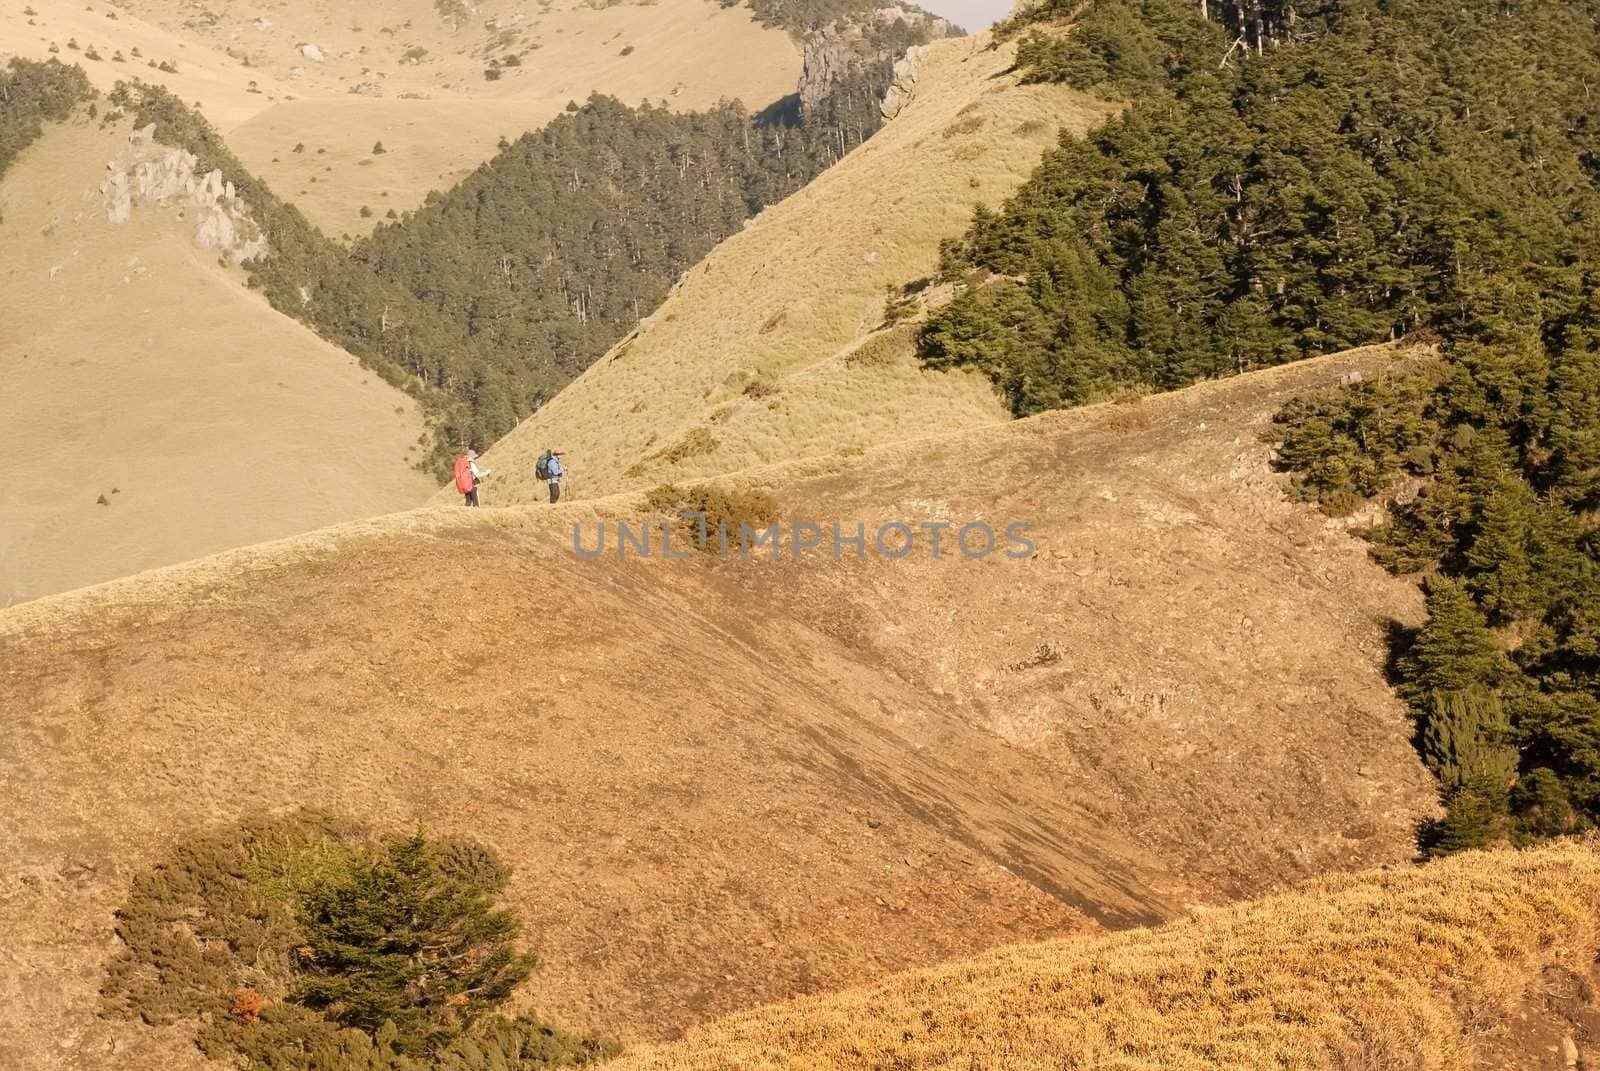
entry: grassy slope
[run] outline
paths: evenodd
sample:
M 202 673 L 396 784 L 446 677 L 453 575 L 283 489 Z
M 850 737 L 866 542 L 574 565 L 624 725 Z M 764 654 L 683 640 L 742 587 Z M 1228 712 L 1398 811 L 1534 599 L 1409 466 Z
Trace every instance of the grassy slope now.
M 1569 972 L 1586 977 L 1592 968 L 1600 887 L 1600 851 L 1570 844 L 1526 853 L 1472 853 L 1420 868 L 1337 879 L 1158 930 L 1010 948 L 889 979 L 869 988 L 744 1013 L 696 1032 L 681 1043 L 631 1053 L 612 1066 L 618 1071 L 685 1069 L 1019 1068 L 1062 1067 L 1197 1069 L 1469 1067 L 1485 1035 L 1503 1031 L 1521 993 Z M 1532 1048 L 1514 1056 L 1532 1062 L 1546 1055 Z
M 525 510 L 431 509 L 360 523 L 32 603 L 0 613 L 0 753 L 8 757 L 0 856 L 27 861 L 7 884 L 0 939 L 0 1062 L 23 1066 L 64 1037 L 78 1067 L 152 1068 L 187 1050 L 181 1033 L 136 1030 L 95 1019 L 93 993 L 127 868 L 183 828 L 264 807 L 320 804 L 393 826 L 469 832 L 496 845 L 519 870 L 510 896 L 544 961 L 525 999 L 553 1014 L 648 1039 L 752 1004 L 833 988 L 999 944 L 1156 919 L 1316 873 L 1406 858 L 1433 793 L 1380 669 L 1384 622 L 1417 618 L 1416 591 L 1376 569 L 1344 529 L 1284 500 L 1257 433 L 1287 396 L 1390 361 L 1378 351 L 1353 353 L 1127 405 L 1103 406 L 872 451 L 856 465 L 823 458 L 743 474 L 774 489 L 791 519 L 1031 519 L 1039 553 L 1025 562 L 960 560 L 580 561 L 569 551 L 570 524 L 631 513 L 634 496 Z
M 884 288 L 933 271 L 939 242 L 969 221 L 973 202 L 995 203 L 1018 185 L 1062 126 L 1081 131 L 1103 118 L 1109 106 L 1059 87 L 1021 87 L 1007 74 L 1012 52 L 982 36 L 938 43 L 925 63 L 911 104 L 873 139 L 798 194 L 763 213 L 748 230 L 719 245 L 652 317 L 647 331 L 622 343 L 492 450 L 489 463 L 503 474 L 488 492 L 496 503 L 534 501 L 542 490 L 531 477 L 534 459 L 547 444 L 566 448 L 585 497 L 674 478 L 724 472 L 794 456 L 828 454 L 932 432 L 1000 423 L 1007 415 L 982 376 L 928 374 L 917 368 L 908 331 L 868 337 L 882 319 Z M 719 447 L 673 464 L 651 456 L 673 447 L 695 428 L 711 433 Z M 757 379 L 778 391 L 760 398 L 743 393 Z
M 758 26 L 745 8 L 723 9 L 710 0 L 669 0 L 651 5 L 623 4 L 601 9 L 579 0 L 561 0 L 533 14 L 509 0 L 476 3 L 470 21 L 459 29 L 441 17 L 431 0 L 388 0 L 353 11 L 346 5 L 323 2 L 263 6 L 236 2 L 205 5 L 217 18 L 209 23 L 200 8 L 175 0 L 138 0 L 120 5 L 32 4 L 40 12 L 29 26 L 25 0 L 0 0 L 0 43 L 30 58 L 42 58 L 51 41 L 60 45 L 63 60 L 79 59 L 102 89 L 119 78 L 139 77 L 158 82 L 201 107 L 245 164 L 331 236 L 364 234 L 389 210 L 414 209 L 430 189 L 444 190 L 496 151 L 496 142 L 541 126 L 568 102 L 599 90 L 633 103 L 649 97 L 688 110 L 736 96 L 756 110 L 793 91 L 800 72 L 799 50 L 786 33 Z M 517 34 L 517 52 L 539 44 L 497 82 L 484 80 L 486 46 L 499 35 L 483 25 L 493 18 Z M 112 51 L 138 45 L 146 58 L 176 62 L 177 75 L 149 69 L 143 59 L 113 64 Z M 65 48 L 69 36 L 106 57 L 96 64 Z M 324 63 L 305 60 L 298 47 L 310 41 L 324 50 Z M 401 62 L 412 47 L 428 50 L 419 65 Z M 382 95 L 351 94 L 353 85 L 376 83 Z M 373 158 L 369 150 L 381 139 L 388 153 Z M 266 31 L 255 27 L 262 15 L 273 23 Z M 360 217 L 363 204 L 373 208 L 373 217 Z
M 187 39 L 186 34 L 142 21 L 123 8 L 101 3 L 40 3 L 35 0 L 0 0 L 0 57 L 10 52 L 34 60 L 45 60 L 53 43 L 62 62 L 80 64 L 96 88 L 108 92 L 118 80 L 137 78 L 159 82 L 189 102 L 201 101 L 207 116 L 224 131 L 260 112 L 272 99 L 288 92 L 265 72 L 246 68 L 240 60 Z M 177 66 L 176 73 L 162 72 L 146 65 L 151 61 Z M 102 58 L 97 62 L 85 58 L 91 45 Z M 256 80 L 262 94 L 248 93 L 249 81 Z M 113 57 L 120 49 L 124 61 L 116 62 Z M 76 40 L 79 50 L 70 49 L 69 42 Z M 30 7 L 37 13 L 33 17 L 25 13 Z M 141 57 L 131 55 L 138 48 Z
M 0 494 L 0 605 L 238 546 L 414 504 L 432 483 L 409 466 L 424 423 L 414 402 L 299 325 L 275 313 L 230 270 L 192 242 L 194 221 L 179 221 L 176 210 L 136 209 L 132 223 L 107 223 L 96 188 L 127 135 L 80 120 L 48 131 L 0 181 L 0 309 Z

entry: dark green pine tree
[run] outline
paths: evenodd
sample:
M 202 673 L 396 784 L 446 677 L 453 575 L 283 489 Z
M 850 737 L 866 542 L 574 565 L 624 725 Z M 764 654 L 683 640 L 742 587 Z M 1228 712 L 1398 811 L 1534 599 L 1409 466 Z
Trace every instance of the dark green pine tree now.
M 1506 833 L 1508 802 L 1505 786 L 1486 778 L 1480 778 L 1447 793 L 1444 817 L 1429 824 L 1422 830 L 1421 841 L 1425 855 L 1437 857 L 1460 851 L 1487 847 L 1502 839 Z
M 1530 550 L 1540 518 L 1540 503 L 1532 490 L 1522 479 L 1502 474 L 1479 502 L 1473 537 L 1465 553 L 1467 586 L 1491 619 L 1507 622 L 1531 615 L 1543 609 L 1544 591 Z
M 1456 581 L 1444 576 L 1433 576 L 1426 582 L 1427 619 L 1411 646 L 1399 661 L 1400 694 L 1415 708 L 1424 711 L 1431 708 L 1435 694 L 1465 692 L 1471 689 L 1495 690 L 1504 680 L 1512 668 L 1464 587 Z
M 459 872 L 445 866 L 421 834 L 394 842 L 374 858 L 363 862 L 347 880 L 319 886 L 306 895 L 300 916 L 307 940 L 301 966 L 311 974 L 293 998 L 342 1023 L 375 1035 L 389 1023 L 397 1051 L 429 1052 L 459 1035 L 477 1016 L 499 1004 L 533 969 L 533 957 L 514 948 L 519 926 L 511 913 L 493 908 L 492 897 L 505 881 L 504 871 Z
M 1447 792 L 1478 782 L 1499 785 L 1503 794 L 1517 769 L 1517 754 L 1511 742 L 1510 725 L 1497 687 L 1511 675 L 1512 668 L 1464 588 L 1455 581 L 1434 576 L 1428 583 L 1427 601 L 1429 618 L 1400 662 L 1401 691 L 1419 720 L 1420 749 L 1425 763 L 1436 773 Z

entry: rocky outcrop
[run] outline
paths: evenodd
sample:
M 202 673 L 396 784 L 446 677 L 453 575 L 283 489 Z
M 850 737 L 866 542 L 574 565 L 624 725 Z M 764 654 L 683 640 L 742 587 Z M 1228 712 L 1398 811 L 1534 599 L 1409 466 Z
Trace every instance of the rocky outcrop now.
M 923 61 L 929 50 L 929 45 L 917 45 L 908 49 L 904 56 L 895 63 L 893 69 L 893 80 L 886 91 L 880 110 L 885 119 L 892 119 L 903 109 L 913 96 L 916 83 Z
M 812 32 L 804 42 L 802 74 L 798 90 L 802 114 L 809 114 L 850 75 L 866 66 L 888 62 L 904 39 L 904 32 L 888 33 L 885 29 L 899 22 L 913 28 L 923 42 L 944 38 L 952 31 L 948 21 L 921 11 L 892 5 L 854 19 L 841 19 Z M 890 98 L 882 108 L 886 119 L 897 113 L 909 97 L 919 68 L 927 50 L 927 44 L 912 45 L 894 65 L 895 83 L 889 90 Z
M 810 34 L 804 43 L 802 73 L 798 88 L 802 113 L 813 111 L 846 76 L 863 63 L 863 34 L 856 26 L 832 24 Z
M 99 189 L 109 221 L 115 225 L 130 222 L 135 205 L 177 206 L 186 213 L 193 210 L 196 221 L 195 241 L 202 247 L 219 251 L 234 264 L 266 254 L 268 247 L 266 238 L 235 189 L 217 168 L 203 174 L 197 173 L 198 158 L 188 151 L 159 145 L 154 140 L 154 124 L 132 132 L 127 149 L 107 165 L 108 176 Z

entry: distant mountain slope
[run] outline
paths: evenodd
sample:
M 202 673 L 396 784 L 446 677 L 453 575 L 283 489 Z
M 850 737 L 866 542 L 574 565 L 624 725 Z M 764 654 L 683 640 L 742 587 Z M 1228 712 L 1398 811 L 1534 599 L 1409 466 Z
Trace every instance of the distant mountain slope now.
M 708 561 L 575 556 L 571 525 L 645 519 L 636 495 L 530 510 L 431 509 L 346 526 L 0 611 L 1 855 L 21 862 L 0 911 L 0 1064 L 34 1066 L 63 1039 L 78 1069 L 172 1067 L 193 1045 L 185 1031 L 115 1023 L 95 1016 L 98 974 L 127 875 L 184 830 L 261 809 L 320 805 L 391 828 L 472 834 L 517 866 L 509 897 L 543 963 L 523 998 L 548 1014 L 633 1038 L 658 1038 L 740 1007 L 847 984 L 998 944 L 1157 919 L 1317 873 L 1410 858 L 1414 823 L 1432 808 L 1432 793 L 1380 664 L 1385 627 L 1420 614 L 1417 592 L 1378 569 L 1344 528 L 1285 498 L 1259 434 L 1285 397 L 1389 366 L 1388 351 L 1361 351 L 1163 396 L 881 448 L 852 463 L 826 457 L 750 472 L 722 487 L 767 487 L 787 520 L 832 523 L 1032 522 L 1033 557 L 966 560 L 951 530 L 936 561 L 920 528 L 917 554 Z
M 97 187 L 126 143 L 127 127 L 107 130 L 81 120 L 50 129 L 0 177 L 0 464 L 0 605 L 248 543 L 411 505 L 432 486 L 412 465 L 427 448 L 417 403 L 245 290 L 242 272 L 218 265 L 216 252 L 194 244 L 196 221 L 180 208 L 135 207 L 129 223 L 111 224 Z
M 1592 844 L 1532 852 L 1477 853 L 1423 868 L 1337 879 L 1156 931 L 1016 947 L 891 978 L 869 988 L 804 1000 L 733 1016 L 674 1044 L 623 1055 L 615 1071 L 762 1067 L 771 1071 L 996 1067 L 1158 1067 L 1172 1071 L 1320 1067 L 1534 1068 L 1587 1065 L 1598 1049 L 1585 1027 L 1596 1015 L 1592 986 L 1600 858 Z
M 42 60 L 53 45 L 64 62 L 78 60 L 103 91 L 119 79 L 138 77 L 166 86 L 187 103 L 198 102 L 241 159 L 331 236 L 366 234 L 388 209 L 412 210 L 430 190 L 445 190 L 494 153 L 498 141 L 544 125 L 569 101 L 604 91 L 633 104 L 648 98 L 681 110 L 708 107 L 725 98 L 741 98 L 755 111 L 793 92 L 801 71 L 800 48 L 783 29 L 761 26 L 747 8 L 723 8 L 710 0 L 670 0 L 655 4 L 594 5 L 576 0 L 541 6 L 533 15 L 508 0 L 467 5 L 418 0 L 390 0 L 356 10 L 330 2 L 274 6 L 224 2 L 199 6 L 163 0 L 81 5 L 0 0 L 0 49 Z M 521 59 L 490 82 L 483 73 L 510 54 Z M 313 45 L 322 60 L 308 59 L 304 47 Z M 388 152 L 375 158 L 371 149 L 380 141 Z
M 938 42 L 901 80 L 910 102 L 874 138 L 792 198 L 768 209 L 684 276 L 681 285 L 649 320 L 494 448 L 490 461 L 499 475 L 485 493 L 496 503 L 534 502 L 544 492 L 531 477 L 534 459 L 546 445 L 564 447 L 576 472 L 575 489 L 587 496 L 804 455 L 827 455 L 921 434 L 1004 421 L 1005 409 L 981 377 L 922 373 L 912 357 L 913 337 L 905 328 L 874 335 L 885 316 L 884 289 L 935 269 L 939 242 L 969 220 L 973 201 L 993 203 L 1015 188 L 1063 126 L 1081 132 L 1111 112 L 1113 106 L 1060 87 L 1022 87 L 1010 73 L 1012 48 L 981 37 Z

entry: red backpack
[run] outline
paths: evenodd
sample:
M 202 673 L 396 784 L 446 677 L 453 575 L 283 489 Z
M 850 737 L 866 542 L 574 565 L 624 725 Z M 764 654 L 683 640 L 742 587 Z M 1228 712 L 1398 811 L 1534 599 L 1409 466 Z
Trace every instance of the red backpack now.
M 454 475 L 456 488 L 463 495 L 469 494 L 474 490 L 475 482 L 471 469 L 471 462 L 464 456 L 456 459 L 454 463 Z

